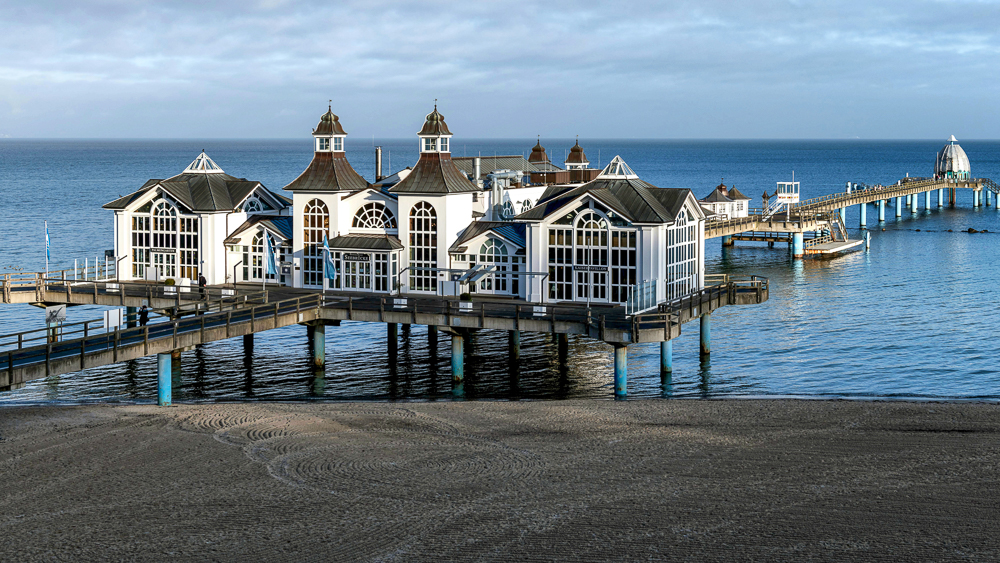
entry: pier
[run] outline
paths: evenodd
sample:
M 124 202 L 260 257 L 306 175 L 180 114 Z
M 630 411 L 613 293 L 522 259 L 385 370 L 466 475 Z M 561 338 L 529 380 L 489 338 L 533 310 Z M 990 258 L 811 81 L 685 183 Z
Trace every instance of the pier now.
M 16 389 L 33 380 L 153 355 L 158 355 L 159 403 L 166 406 L 171 401 L 170 372 L 173 359 L 181 350 L 214 341 L 243 336 L 245 346 L 251 346 L 256 333 L 296 324 L 305 325 L 313 332 L 313 362 L 320 367 L 325 363 L 326 326 L 339 326 L 341 321 L 384 323 L 387 327 L 387 348 L 394 350 L 397 325 L 422 324 L 450 335 L 452 342 L 452 377 L 458 387 L 464 379 L 464 339 L 473 330 L 508 330 L 512 361 L 520 354 L 520 331 L 565 335 L 574 334 L 605 342 L 614 348 L 614 392 L 617 397 L 627 395 L 627 347 L 633 344 L 657 342 L 668 344 L 680 335 L 682 324 L 699 319 L 702 356 L 710 353 L 710 313 L 724 306 L 759 304 L 768 300 L 769 289 L 766 277 L 707 276 L 705 288 L 635 314 L 626 314 L 626 307 L 579 303 L 534 303 L 518 300 L 483 297 L 471 301 L 422 295 L 373 295 L 369 293 L 328 292 L 280 287 L 264 291 L 206 288 L 205 292 L 160 284 L 105 280 L 83 281 L 33 274 L 2 277 L 3 303 L 28 303 L 39 306 L 90 304 L 131 309 L 148 302 L 158 314 L 147 326 L 104 327 L 99 319 L 60 327 L 61 334 L 51 327 L 0 335 L 0 390 Z M 672 362 L 672 346 L 661 346 L 663 373 L 669 373 Z
M 773 207 L 752 209 L 748 216 L 731 219 L 705 221 L 705 238 L 723 238 L 723 246 L 730 246 L 736 241 L 749 241 L 788 244 L 797 259 L 807 254 L 826 254 L 840 252 L 862 245 L 862 240 L 848 240 L 845 222 L 847 208 L 857 205 L 860 210 L 860 229 L 867 229 L 867 206 L 875 203 L 878 221 L 884 221 L 887 207 L 894 209 L 896 217 L 901 217 L 905 208 L 911 213 L 917 213 L 922 193 L 925 209 L 944 207 L 946 193 L 950 207 L 956 205 L 956 189 L 972 189 L 974 206 L 990 205 L 990 195 L 997 195 L 1000 203 L 1000 187 L 990 179 L 918 178 L 905 178 L 890 186 L 871 186 L 849 182 L 845 192 L 826 195 L 790 204 L 784 210 L 776 211 Z

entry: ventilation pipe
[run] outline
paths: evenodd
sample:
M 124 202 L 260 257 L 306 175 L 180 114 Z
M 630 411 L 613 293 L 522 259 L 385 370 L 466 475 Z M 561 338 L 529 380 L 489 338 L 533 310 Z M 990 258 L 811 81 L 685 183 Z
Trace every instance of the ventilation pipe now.
M 474 170 L 473 174 L 474 176 L 473 180 L 476 185 L 480 187 L 483 186 L 481 178 L 481 157 L 474 157 Z
M 377 182 L 383 179 L 382 156 L 382 147 L 378 145 L 375 149 L 375 181 Z

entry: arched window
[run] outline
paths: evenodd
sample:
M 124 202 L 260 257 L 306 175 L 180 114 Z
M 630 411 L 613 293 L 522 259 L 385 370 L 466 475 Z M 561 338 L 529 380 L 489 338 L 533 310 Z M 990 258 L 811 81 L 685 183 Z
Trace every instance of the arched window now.
M 252 270 L 252 279 L 255 281 L 263 279 L 264 244 L 263 233 L 259 232 L 252 239 L 250 262 Z
M 410 291 L 436 291 L 437 285 L 437 272 L 428 268 L 437 268 L 437 219 L 435 209 L 426 201 L 420 201 L 410 210 L 409 225 L 409 247 Z
M 304 223 L 303 232 L 303 285 L 316 287 L 324 285 L 322 247 L 324 238 L 329 232 L 329 211 L 325 203 L 318 199 L 313 199 L 306 204 L 303 216 Z
M 509 274 L 507 274 L 509 261 L 507 249 L 504 242 L 496 239 L 490 238 L 481 246 L 478 258 L 478 262 L 482 264 L 496 266 L 498 271 L 492 276 L 486 276 L 480 282 L 479 290 L 489 292 L 507 293 L 509 286 Z
M 382 202 L 372 202 L 363 206 L 356 214 L 351 225 L 355 228 L 370 229 L 397 229 L 396 219 L 390 210 Z
M 503 201 L 501 213 L 501 218 L 504 220 L 508 220 L 515 216 L 513 205 L 511 200 Z
M 262 212 L 264 209 L 262 204 L 256 197 L 252 197 L 247 199 L 243 206 L 243 211 L 247 213 Z
M 689 220 L 686 209 L 682 209 L 673 225 L 668 228 L 668 242 L 666 250 L 667 278 L 667 299 L 674 299 L 688 294 L 698 289 L 698 275 L 697 222 Z
M 609 227 L 606 219 L 592 210 L 588 210 L 580 214 L 576 222 L 575 235 L 576 264 L 578 268 L 576 272 L 576 298 L 597 301 L 607 300 L 608 257 L 608 243 Z
M 521 213 L 524 213 L 531 209 L 532 205 L 531 206 L 531 201 L 526 199 L 522 202 L 521 209 Z
M 177 218 L 177 212 L 175 207 L 168 202 L 164 201 L 160 201 L 154 208 L 153 213 L 153 246 L 159 248 L 176 248 Z

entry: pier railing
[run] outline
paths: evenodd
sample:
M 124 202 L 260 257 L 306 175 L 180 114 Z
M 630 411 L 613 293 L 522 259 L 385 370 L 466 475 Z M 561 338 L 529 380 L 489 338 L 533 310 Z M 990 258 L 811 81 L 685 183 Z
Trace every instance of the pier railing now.
M 221 301 L 242 298 L 244 303 L 249 299 L 266 297 L 266 291 L 248 291 L 241 289 L 215 288 L 201 288 L 194 286 L 167 285 L 150 282 L 128 282 L 108 280 L 102 281 L 86 281 L 54 276 L 45 277 L 44 274 L 4 274 L 0 282 L 0 294 L 4 303 L 15 303 L 15 297 L 23 297 L 16 302 L 45 302 L 47 291 L 64 294 L 64 301 L 76 303 L 73 297 L 90 297 L 90 303 L 98 304 L 98 297 L 102 300 L 101 304 L 110 306 L 117 305 L 125 306 L 127 301 L 133 301 L 137 298 L 144 300 L 148 303 L 155 299 L 161 302 L 172 301 L 178 307 L 187 302 L 198 301 Z

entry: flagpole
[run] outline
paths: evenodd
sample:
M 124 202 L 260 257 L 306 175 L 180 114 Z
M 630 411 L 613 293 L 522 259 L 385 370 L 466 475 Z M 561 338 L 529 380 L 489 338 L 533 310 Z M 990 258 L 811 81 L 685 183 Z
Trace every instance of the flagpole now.
M 45 235 L 45 240 L 46 262 L 46 273 L 45 277 L 48 278 L 49 272 L 49 260 L 50 246 L 49 235 L 47 227 L 47 221 L 48 220 L 44 221 Z

